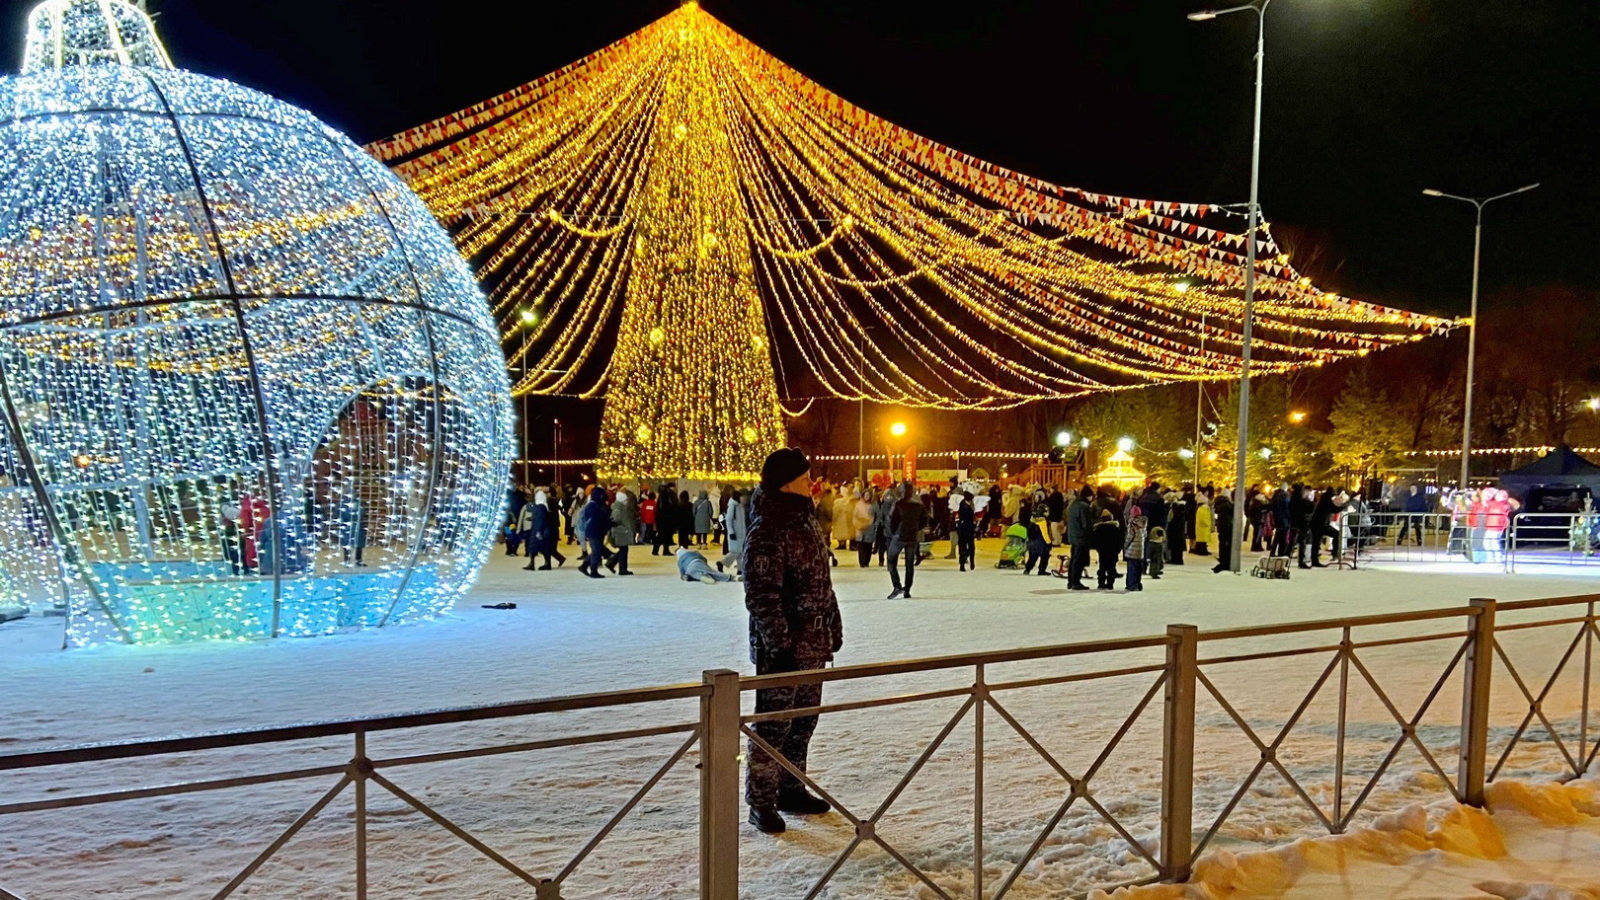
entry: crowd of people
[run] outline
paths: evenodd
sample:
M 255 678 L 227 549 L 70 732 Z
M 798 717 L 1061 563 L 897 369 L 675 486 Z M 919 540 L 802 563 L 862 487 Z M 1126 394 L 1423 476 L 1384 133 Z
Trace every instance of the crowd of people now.
M 976 570 L 976 541 L 981 537 L 1010 537 L 999 566 L 1020 568 L 1023 574 L 1063 577 L 1071 590 L 1142 590 L 1145 579 L 1159 580 L 1167 565 L 1184 565 L 1188 555 L 1208 558 L 1215 573 L 1229 569 L 1234 503 L 1229 491 L 1212 485 L 1167 487 L 1155 480 L 1127 491 L 1112 484 L 1084 484 L 1066 487 L 960 485 L 875 484 L 855 479 L 836 484 L 819 477 L 807 487 L 814 523 L 832 567 L 844 558 L 862 568 L 887 568 L 891 599 L 912 598 L 917 567 L 940 551 L 964 573 Z M 518 487 L 511 495 L 505 533 L 506 554 L 528 556 L 528 570 L 548 570 L 566 563 L 562 547 L 575 547 L 580 572 L 590 578 L 631 575 L 630 553 L 648 546 L 652 556 L 674 556 L 682 579 L 715 584 L 742 578 L 746 541 L 753 516 L 751 491 L 724 484 L 688 491 L 671 481 L 656 486 Z M 1322 567 L 1325 545 L 1337 560 L 1348 535 L 1335 525 L 1336 516 L 1365 507 L 1359 494 L 1297 485 L 1253 486 L 1243 511 L 1251 552 L 1296 557 L 1303 568 Z

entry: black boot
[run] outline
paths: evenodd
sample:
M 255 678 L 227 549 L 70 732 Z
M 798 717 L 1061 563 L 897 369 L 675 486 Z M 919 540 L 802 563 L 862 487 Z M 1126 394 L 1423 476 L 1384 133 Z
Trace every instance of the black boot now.
M 762 833 L 771 834 L 777 834 L 785 832 L 786 828 L 785 820 L 775 809 L 751 807 L 747 820 Z
M 832 807 L 827 801 L 813 795 L 802 787 L 790 791 L 780 791 L 777 803 L 777 809 L 783 812 L 809 816 L 814 815 L 821 815 L 831 811 Z

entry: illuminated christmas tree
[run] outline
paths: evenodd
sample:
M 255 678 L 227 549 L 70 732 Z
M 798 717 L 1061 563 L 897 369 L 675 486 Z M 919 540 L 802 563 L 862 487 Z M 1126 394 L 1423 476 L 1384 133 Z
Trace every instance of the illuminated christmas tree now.
M 1252 372 L 1272 375 L 1364 354 L 1449 329 L 1454 322 L 1336 296 L 1297 273 L 1266 225 L 1247 237 L 1243 208 L 1138 199 L 1053 184 L 985 162 L 875 117 L 792 70 L 690 3 L 634 34 L 545 77 L 367 148 L 413 185 L 476 267 L 499 321 L 517 393 L 606 399 L 599 468 L 612 476 L 745 475 L 783 438 L 781 414 L 822 397 L 941 409 L 1002 409 L 1028 402 L 1174 381 L 1238 379 L 1245 250 L 1253 236 L 1258 250 Z M 1126 140 L 1085 128 L 1081 140 Z
M 51 602 L 69 613 L 69 642 L 148 642 L 300 635 L 418 620 L 446 610 L 470 587 L 493 539 L 503 499 L 512 425 L 496 330 L 477 286 L 445 233 L 402 182 L 346 138 L 303 111 L 234 84 L 174 69 L 146 14 L 126 0 L 48 0 L 31 12 L 23 75 L 0 80 L 0 492 L 0 590 L 13 599 Z

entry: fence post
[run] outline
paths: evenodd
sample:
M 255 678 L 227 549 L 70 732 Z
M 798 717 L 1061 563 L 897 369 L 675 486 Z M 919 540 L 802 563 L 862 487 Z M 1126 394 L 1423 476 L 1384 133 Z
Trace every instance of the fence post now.
M 1162 881 L 1181 882 L 1190 878 L 1193 849 L 1193 781 L 1198 628 L 1191 625 L 1169 625 L 1166 634 L 1175 641 L 1167 645 L 1164 710 L 1161 825 L 1159 858 Z
M 700 900 L 738 900 L 739 852 L 739 785 L 740 703 L 739 675 L 732 670 L 718 669 L 703 671 L 703 682 L 710 687 L 710 693 L 701 699 L 700 737 L 701 773 L 700 870 Z
M 1484 805 L 1488 747 L 1488 724 L 1491 693 L 1496 605 L 1495 599 L 1474 598 L 1469 604 L 1479 611 L 1468 622 L 1469 644 L 1465 660 L 1458 774 L 1458 789 L 1465 804 L 1480 807 Z

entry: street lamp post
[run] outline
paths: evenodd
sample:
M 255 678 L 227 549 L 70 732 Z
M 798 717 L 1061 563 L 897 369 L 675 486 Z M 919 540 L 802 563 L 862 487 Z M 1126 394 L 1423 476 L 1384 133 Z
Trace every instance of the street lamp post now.
M 1470 471 L 1471 429 L 1473 405 L 1475 350 L 1477 327 L 1479 284 L 1479 273 L 1483 209 L 1490 202 L 1532 190 L 1538 187 L 1538 182 L 1505 193 L 1485 198 L 1476 198 L 1453 195 L 1432 188 L 1422 191 L 1426 196 L 1460 200 L 1472 204 L 1476 210 L 1476 219 L 1470 311 L 1469 316 L 1469 339 L 1463 421 L 1461 468 L 1459 490 L 1467 490 Z
M 1264 50 L 1265 12 L 1270 0 L 1223 9 L 1190 13 L 1188 19 L 1195 21 L 1206 21 L 1231 13 L 1250 11 L 1258 15 L 1254 117 L 1245 273 L 1246 281 L 1243 313 L 1236 468 L 1235 496 L 1242 497 L 1245 487 L 1248 444 L 1250 376 L 1257 235 L 1260 215 L 1259 188 Z M 1230 569 L 1237 574 L 1242 570 L 1242 548 L 1245 516 L 1236 514 L 1233 518 Z

